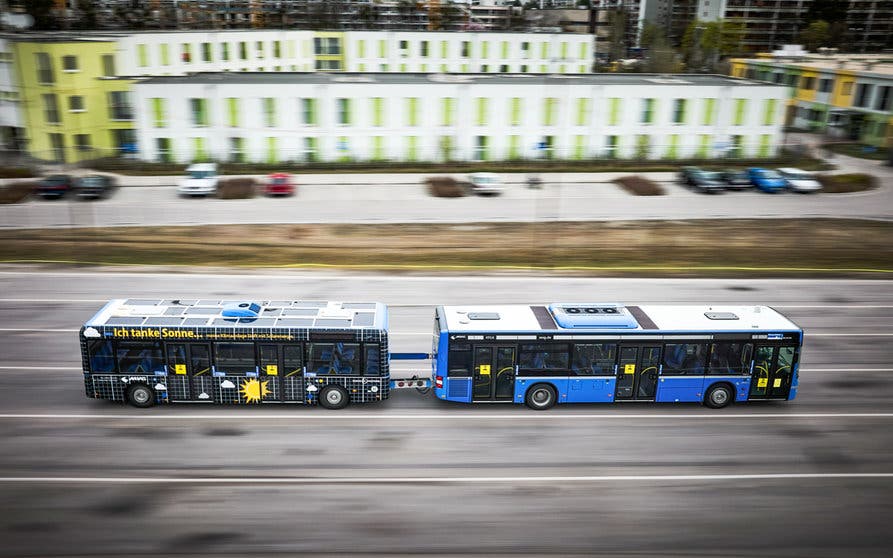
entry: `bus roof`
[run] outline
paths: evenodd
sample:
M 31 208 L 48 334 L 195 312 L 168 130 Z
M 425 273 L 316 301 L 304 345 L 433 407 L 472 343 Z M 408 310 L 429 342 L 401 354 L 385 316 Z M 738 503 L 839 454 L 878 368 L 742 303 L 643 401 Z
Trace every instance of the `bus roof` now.
M 202 299 L 117 299 L 109 301 L 98 313 L 85 323 L 85 327 L 124 326 L 131 328 L 148 327 L 152 328 L 207 327 L 332 329 L 377 329 L 382 330 L 387 328 L 387 307 L 381 303 L 361 302 L 266 300 L 260 301 Z
M 556 303 L 548 305 L 492 305 L 440 306 L 445 322 L 443 326 L 448 332 L 461 333 L 512 332 L 523 333 L 608 333 L 615 334 L 646 331 L 673 332 L 724 332 L 801 330 L 798 326 L 777 311 L 767 306 L 696 305 L 674 306 L 651 305 L 637 306 L 608 303 Z

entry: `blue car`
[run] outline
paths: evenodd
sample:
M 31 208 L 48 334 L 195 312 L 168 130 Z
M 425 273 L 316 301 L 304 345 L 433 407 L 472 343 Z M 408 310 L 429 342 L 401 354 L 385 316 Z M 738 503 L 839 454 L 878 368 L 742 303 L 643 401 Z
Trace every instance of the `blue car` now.
M 788 186 L 787 182 L 777 171 L 761 168 L 749 168 L 747 172 L 750 181 L 759 189 L 765 192 L 773 193 L 785 190 Z

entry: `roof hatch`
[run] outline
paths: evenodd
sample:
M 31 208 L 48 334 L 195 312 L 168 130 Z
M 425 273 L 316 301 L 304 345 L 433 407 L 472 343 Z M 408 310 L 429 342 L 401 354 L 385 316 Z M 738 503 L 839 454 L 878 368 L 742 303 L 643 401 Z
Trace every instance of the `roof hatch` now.
M 610 303 L 557 303 L 549 305 L 549 310 L 559 327 L 566 329 L 638 329 L 638 323 L 626 308 L 622 305 Z

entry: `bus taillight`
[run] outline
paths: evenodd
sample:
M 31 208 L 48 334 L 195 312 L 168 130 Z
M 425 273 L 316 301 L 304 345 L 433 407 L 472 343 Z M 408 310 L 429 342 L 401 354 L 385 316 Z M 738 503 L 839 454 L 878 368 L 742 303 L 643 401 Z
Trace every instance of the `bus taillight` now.
M 436 376 L 435 379 L 435 387 L 438 388 L 443 388 L 443 377 L 441 376 Z

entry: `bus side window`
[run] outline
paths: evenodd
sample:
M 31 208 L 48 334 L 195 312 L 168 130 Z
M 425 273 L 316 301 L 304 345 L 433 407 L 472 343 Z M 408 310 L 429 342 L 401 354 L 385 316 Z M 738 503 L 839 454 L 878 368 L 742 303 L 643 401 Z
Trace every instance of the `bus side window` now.
M 679 344 L 667 344 L 664 352 L 663 365 L 663 375 L 703 375 L 705 370 L 707 351 L 707 343 L 681 343 Z
M 448 376 L 453 377 L 470 377 L 472 368 L 472 355 L 471 346 L 467 344 L 454 345 L 449 348 L 448 359 Z
M 380 349 L 378 344 L 366 344 L 364 350 L 365 354 L 364 369 L 365 375 L 376 376 L 380 375 L 381 370 L 380 363 Z
M 295 345 L 283 345 L 283 356 L 284 376 L 287 377 L 303 374 L 303 369 L 302 346 L 299 344 Z
M 578 375 L 611 375 L 614 371 L 614 366 L 616 359 L 616 344 L 608 343 L 610 344 L 574 344 L 573 357 L 571 368 L 574 373 Z
M 215 350 L 216 357 L 215 362 L 216 369 L 227 374 L 244 374 L 247 372 L 256 372 L 255 353 L 254 343 L 215 343 Z
M 163 362 L 162 351 L 160 342 L 119 341 L 117 351 L 118 370 L 123 373 L 146 374 L 150 374 L 163 368 Z
M 89 342 L 90 367 L 90 371 L 94 373 L 111 373 L 115 372 L 115 359 L 111 340 L 98 340 Z
M 202 345 L 194 344 L 190 346 L 192 374 L 196 376 L 204 374 L 209 372 L 211 367 L 209 350 L 207 345 Z
M 569 358 L 568 345 L 564 344 L 522 344 L 520 348 L 519 359 L 519 367 L 523 369 L 567 369 Z
M 708 373 L 712 375 L 739 375 L 746 374 L 749 369 L 749 356 L 752 345 L 748 343 L 724 342 L 718 342 L 711 345 L 710 360 L 710 364 Z

